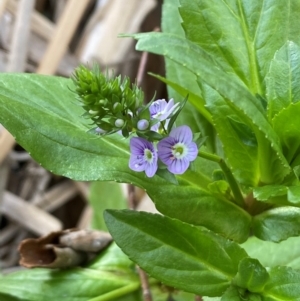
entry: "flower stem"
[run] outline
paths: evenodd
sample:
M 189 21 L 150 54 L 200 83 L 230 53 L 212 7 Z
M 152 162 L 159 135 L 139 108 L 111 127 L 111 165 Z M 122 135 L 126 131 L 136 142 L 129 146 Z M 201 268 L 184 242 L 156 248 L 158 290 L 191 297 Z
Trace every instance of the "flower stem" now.
M 220 157 L 216 155 L 208 153 L 202 151 L 198 151 L 198 156 L 214 162 L 217 162 L 220 166 L 225 175 L 228 182 L 231 188 L 232 192 L 234 196 L 235 203 L 241 207 L 244 207 L 245 205 L 244 199 L 238 184 L 231 171 L 224 160 Z
M 132 283 L 114 290 L 97 297 L 87 300 L 90 301 L 104 301 L 115 300 L 126 295 L 135 291 L 139 289 L 140 285 L 140 283 L 138 282 L 134 282 Z

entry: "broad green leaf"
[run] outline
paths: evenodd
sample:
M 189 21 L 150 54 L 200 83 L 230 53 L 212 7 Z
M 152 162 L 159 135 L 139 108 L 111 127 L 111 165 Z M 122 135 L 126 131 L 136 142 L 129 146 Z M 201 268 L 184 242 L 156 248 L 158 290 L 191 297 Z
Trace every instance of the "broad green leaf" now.
M 109 247 L 102 251 L 100 255 L 95 258 L 94 260 L 89 263 L 87 267 L 90 269 L 100 270 L 107 271 L 118 271 L 116 270 L 128 271 L 132 270 L 132 269 L 134 265 L 131 260 L 127 257 L 117 245 L 113 242 L 114 243 L 111 243 Z
M 258 151 L 257 146 L 249 144 L 242 138 L 240 133 L 241 127 L 237 130 L 237 126 L 233 126 L 233 120 L 239 120 L 239 118 L 231 108 L 226 103 L 222 97 L 215 91 L 207 86 L 203 86 L 203 90 L 205 91 L 205 97 L 208 101 L 208 108 L 213 116 L 213 122 L 220 138 L 223 143 L 224 153 L 233 170 L 234 175 L 239 182 L 247 186 L 256 186 L 259 181 Z
M 300 151 L 300 137 L 299 133 L 300 123 L 299 117 L 300 111 L 300 102 L 292 103 L 284 109 L 282 110 L 274 117 L 273 122 L 274 129 L 278 135 L 280 139 L 281 145 L 282 143 L 283 152 L 288 161 L 294 166 L 295 166 L 293 161 L 296 161 L 297 157 L 299 157 Z M 299 65 L 299 73 L 300 67 L 300 63 Z M 297 80 L 297 84 L 299 83 Z
M 249 258 L 245 258 L 241 260 L 239 264 L 239 268 L 238 272 L 233 281 L 237 286 L 248 290 L 251 292 L 259 292 L 263 291 L 263 289 L 269 278 L 268 272 L 267 271 L 260 263 L 257 259 Z
M 280 205 L 285 205 L 300 206 L 300 186 L 293 186 L 273 185 L 268 185 L 260 187 L 255 187 L 253 190 L 253 195 L 257 200 L 262 201 L 273 204 Z
M 300 206 L 300 186 L 290 186 L 292 187 L 288 187 L 288 189 L 287 198 L 290 203 L 297 206 Z
M 105 209 L 124 209 L 128 207 L 126 200 L 122 191 L 120 184 L 112 182 L 93 182 L 90 186 L 89 202 L 93 210 L 93 216 L 91 224 L 92 228 L 102 230 L 107 230 L 105 223 L 103 219 L 103 213 Z
M 208 200 L 204 199 L 201 206 L 203 191 L 207 191 L 207 185 L 212 182 L 211 177 L 215 164 L 209 164 L 202 159 L 197 159 L 192 168 L 182 176 L 177 178 L 181 181 L 179 186 L 167 182 L 157 176 L 150 179 L 143 174 L 131 171 L 128 166 L 129 154 L 128 141 L 116 134 L 108 137 L 103 138 L 87 133 L 88 128 L 85 119 L 81 118 L 82 110 L 75 102 L 75 95 L 69 89 L 73 87 L 71 81 L 63 78 L 36 75 L 0 74 L 0 121 L 16 138 L 23 147 L 30 152 L 33 158 L 42 165 L 54 173 L 66 176 L 76 180 L 99 180 L 103 181 L 110 180 L 121 182 L 130 182 L 145 189 L 156 204 L 166 215 L 174 215 L 184 221 L 202 225 L 210 229 L 221 229 L 225 236 L 240 241 L 244 241 L 249 227 L 248 215 L 231 203 L 218 205 L 208 204 Z M 228 227 L 234 216 L 236 220 L 236 225 Z M 224 211 L 219 216 L 219 222 L 214 218 L 220 210 Z M 157 189 L 159 184 L 164 193 Z M 230 214 L 225 214 L 226 210 L 230 210 Z M 205 215 L 203 209 L 208 209 Z M 224 228 L 221 224 L 228 224 Z
M 263 301 L 300 301 L 300 272 L 292 269 L 288 267 L 281 266 L 279 267 L 275 267 L 270 269 L 269 273 L 270 277 L 269 280 L 264 289 L 263 296 Z
M 196 189 L 192 186 L 187 187 L 184 191 L 185 194 L 182 194 L 183 190 L 178 186 L 173 187 L 173 196 L 170 195 L 170 202 L 164 202 L 163 200 L 157 201 L 154 200 L 156 207 L 161 213 L 178 219 L 182 221 L 196 225 L 203 226 L 217 233 L 221 234 L 225 237 L 241 243 L 248 239 L 251 221 L 251 216 L 245 211 L 227 199 L 222 198 L 218 198 L 203 190 Z M 180 183 L 180 185 L 184 185 L 184 183 Z M 181 211 L 180 208 L 184 208 Z
M 266 78 L 266 84 L 268 103 L 268 115 L 270 120 L 283 109 L 287 107 L 292 103 L 298 102 L 300 99 L 300 90 L 299 86 L 300 76 L 300 47 L 292 41 L 288 41 L 287 43 L 276 52 L 274 58 L 271 62 L 269 71 Z
M 13 135 L 20 144 L 31 153 L 36 160 L 47 169 L 57 174 L 79 180 L 111 180 L 122 181 L 125 177 L 129 181 L 135 182 L 138 178 L 136 174 L 131 172 L 127 166 L 129 155 L 128 143 L 118 135 L 114 135 L 107 138 L 101 138 L 88 133 L 87 120 L 81 117 L 83 110 L 76 102 L 75 93 L 71 92 L 73 82 L 64 78 L 23 74 L 0 74 L 0 121 Z
M 278 137 L 267 120 L 261 102 L 247 90 L 245 86 L 231 74 L 222 70 L 216 65 L 211 57 L 201 48 L 193 43 L 174 35 L 159 33 L 151 33 L 149 34 L 138 34 L 133 36 L 138 40 L 137 49 L 143 51 L 147 51 L 162 55 L 176 62 L 196 75 L 201 85 L 205 83 L 218 92 L 235 113 L 242 119 L 246 120 L 250 124 L 258 142 L 259 151 L 260 182 L 267 183 L 281 182 L 285 176 L 291 172 L 290 168 L 281 152 L 281 146 Z
M 172 81 L 178 84 L 185 89 L 191 93 L 198 95 L 201 93 L 199 88 L 195 81 L 196 77 L 193 73 L 188 70 L 184 70 L 183 68 L 179 68 L 179 66 L 167 58 L 165 58 L 166 66 L 166 72 L 168 80 Z M 179 36 L 184 37 L 184 32 L 180 24 L 181 20 L 178 10 L 179 0 L 165 0 L 163 5 L 162 16 L 162 31 L 166 33 L 170 33 L 175 34 Z M 185 98 L 186 94 L 182 95 L 180 90 L 179 94 L 175 92 L 172 87 L 168 87 L 168 92 L 170 97 L 177 97 L 180 95 Z
M 253 88 L 253 92 L 258 92 L 260 89 L 256 70 L 250 70 L 255 68 L 257 64 L 251 64 L 249 54 L 253 54 L 253 48 L 249 50 L 248 32 L 243 20 L 244 18 L 242 8 L 238 1 L 221 1 L 195 0 L 197 1 L 180 0 L 181 5 L 179 9 L 183 22 L 183 27 L 185 30 L 187 38 L 200 46 L 211 55 L 212 55 L 221 67 L 228 72 L 236 73 L 247 86 Z
M 237 116 L 227 116 L 229 122 L 241 141 L 242 141 L 242 143 L 248 146 L 257 147 L 257 141 L 254 133 L 249 126 L 244 123 L 240 120 L 235 117 Z
M 208 185 L 208 187 L 211 193 L 217 197 L 228 199 L 230 200 L 231 198 L 231 190 L 229 185 L 227 181 L 221 180 L 217 181 L 215 181 L 212 183 Z
M 183 25 L 187 38 L 200 46 L 215 59 L 222 68 L 228 72 L 237 74 L 241 80 L 245 83 L 254 94 L 258 93 L 263 95 L 265 90 L 265 78 L 272 60 L 276 51 L 282 47 L 289 40 L 299 43 L 299 20 L 298 15 L 300 3 L 298 0 L 292 1 L 274 1 L 270 0 L 262 1 L 234 0 L 226 0 L 222 1 L 214 0 L 198 0 L 194 1 L 184 0 L 180 0 L 180 13 L 183 20 Z
M 230 284 L 231 280 L 237 272 L 239 261 L 248 255 L 237 244 L 216 235 L 209 231 L 203 230 L 183 222 L 160 215 L 126 210 L 122 211 L 107 210 L 104 215 L 107 226 L 115 241 L 128 256 L 148 273 L 152 276 L 171 286 L 193 293 L 206 296 L 220 296 Z
M 265 186 L 259 187 L 255 187 L 253 190 L 253 194 L 254 198 L 260 201 L 267 201 L 272 202 L 271 198 L 272 199 L 278 197 L 286 196 L 287 194 L 288 187 L 287 186 L 279 185 L 267 185 Z
M 300 269 L 300 237 L 292 237 L 278 243 L 267 241 L 262 241 L 255 237 L 250 237 L 246 242 L 242 244 L 242 246 L 250 257 L 255 258 L 259 260 L 263 266 L 267 267 L 284 266 L 288 266 L 292 267 L 296 269 Z
M 253 232 L 255 236 L 261 239 L 275 242 L 279 242 L 288 238 L 292 236 L 300 236 L 300 208 L 289 206 L 291 207 L 281 207 L 268 210 L 260 214 L 253 217 Z
M 222 295 L 221 301 L 243 301 L 242 296 L 241 298 L 241 294 L 238 287 L 230 286 L 223 296 Z
M 167 85 L 169 97 L 172 97 L 177 100 L 184 98 L 188 93 L 189 97 L 189 100 L 194 106 L 186 105 L 184 109 L 177 120 L 177 124 L 188 124 L 196 133 L 200 129 L 203 135 L 208 137 L 206 144 L 210 151 L 217 152 L 217 147 L 215 139 L 216 134 L 213 127 L 210 123 L 211 118 L 203 105 L 205 103 L 201 100 L 201 92 L 197 83 L 195 75 L 191 71 L 182 68 L 175 62 L 165 57 L 165 64 L 167 79 L 159 77 L 162 81 L 167 82 Z M 179 0 L 164 0 L 162 12 L 162 31 L 166 33 L 171 33 L 183 37 L 185 36 L 184 32 L 181 26 L 181 18 L 178 10 Z M 194 96 L 200 98 L 199 101 L 194 101 Z M 204 115 L 199 115 L 200 111 Z M 194 110 L 197 106 L 198 110 Z
M 262 299 L 260 295 L 255 293 L 251 293 L 248 291 L 238 287 L 232 286 L 225 292 L 226 293 L 222 296 L 221 301 L 262 301 Z
M 139 278 L 129 267 L 130 262 L 122 252 L 118 251 L 118 248 L 113 244 L 108 248 L 104 254 L 99 255 L 97 259 L 90 266 L 82 268 L 74 268 L 66 270 L 32 269 L 13 273 L 1 278 L 0 285 L 0 300 L 4 301 L 9 300 L 15 301 L 19 300 L 26 301 L 43 301 L 54 300 L 77 301 L 106 301 L 110 300 L 135 301 L 141 301 L 141 295 L 139 291 Z

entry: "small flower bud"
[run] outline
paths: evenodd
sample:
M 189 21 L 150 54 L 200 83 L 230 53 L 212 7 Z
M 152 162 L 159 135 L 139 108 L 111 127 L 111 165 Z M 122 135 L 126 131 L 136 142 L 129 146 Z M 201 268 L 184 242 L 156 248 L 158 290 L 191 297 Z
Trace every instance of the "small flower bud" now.
M 115 122 L 115 126 L 119 128 L 121 128 L 124 124 L 124 120 L 120 119 L 117 119 Z
M 96 133 L 99 134 L 104 134 L 107 132 L 99 127 L 98 126 L 95 130 Z
M 138 121 L 137 126 L 138 130 L 146 130 L 149 126 L 149 121 L 145 119 L 142 119 Z

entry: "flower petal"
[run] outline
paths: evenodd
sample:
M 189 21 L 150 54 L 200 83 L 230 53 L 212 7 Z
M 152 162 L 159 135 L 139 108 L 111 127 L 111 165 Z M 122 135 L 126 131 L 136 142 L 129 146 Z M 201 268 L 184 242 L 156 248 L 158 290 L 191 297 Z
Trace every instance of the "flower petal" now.
M 157 161 L 157 157 L 156 159 L 152 164 L 148 163 L 146 164 L 145 168 L 145 172 L 148 178 L 149 177 L 153 177 L 155 174 L 158 168 Z
M 131 155 L 129 161 L 129 168 L 133 170 L 138 172 L 145 171 L 146 175 L 150 177 L 154 176 L 158 168 L 157 163 L 158 158 L 157 153 L 152 143 L 143 138 L 138 137 L 135 137 L 131 138 L 130 143 Z M 152 154 L 151 159 L 147 158 L 148 155 L 150 155 L 149 150 Z
M 192 142 L 193 136 L 192 132 L 189 126 L 184 125 L 173 129 L 170 133 L 169 137 L 174 137 L 176 140 L 176 142 L 181 142 L 187 145 L 188 144 L 191 142 Z
M 151 117 L 156 118 L 153 116 L 163 111 L 167 104 L 166 100 L 164 99 L 159 99 L 155 101 L 150 105 L 150 107 L 149 108 L 151 116 Z
M 151 142 L 150 142 L 143 138 L 137 137 L 133 137 L 130 141 L 130 151 L 132 155 L 144 155 L 144 149 L 147 148 L 154 152 L 154 148 Z
M 168 102 L 167 103 L 165 99 L 160 99 L 155 101 L 151 104 L 149 109 L 151 116 L 152 119 L 155 118 L 161 121 L 163 121 L 167 119 L 174 111 L 177 107 L 178 107 L 179 103 L 174 104 L 174 100 L 172 99 Z
M 168 170 L 174 174 L 182 174 L 188 169 L 189 165 L 189 161 L 185 159 L 174 159 L 170 165 L 167 166 Z
M 192 142 L 187 145 L 188 151 L 185 157 L 188 161 L 193 161 L 197 158 L 198 154 L 198 148 L 196 143 L 194 142 Z
M 138 156 L 133 155 L 130 157 L 129 164 L 129 168 L 134 171 L 140 172 L 145 170 L 147 162 L 144 162 L 146 161 L 142 159 L 144 158 L 138 158 Z
M 167 165 L 171 164 L 172 163 L 172 159 L 171 158 L 173 157 L 172 152 L 172 148 L 176 143 L 175 138 L 171 137 L 167 137 L 159 141 L 159 142 L 157 146 L 158 152 L 158 156 L 163 163 Z

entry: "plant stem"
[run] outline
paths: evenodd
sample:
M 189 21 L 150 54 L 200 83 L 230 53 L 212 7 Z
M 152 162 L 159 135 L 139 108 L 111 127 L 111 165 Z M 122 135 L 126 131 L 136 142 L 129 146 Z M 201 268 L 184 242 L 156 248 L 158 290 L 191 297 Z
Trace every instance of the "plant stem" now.
M 139 266 L 138 269 L 139 275 L 141 282 L 143 297 L 144 301 L 152 301 L 152 297 L 151 292 L 149 285 L 148 277 L 144 270 L 142 270 Z
M 220 157 L 216 155 L 208 153 L 202 151 L 198 151 L 198 156 L 214 162 L 217 162 L 220 166 L 225 175 L 228 182 L 231 188 L 232 192 L 234 196 L 235 203 L 241 207 L 245 207 L 244 199 L 238 184 L 231 171 L 224 160 Z
M 127 185 L 128 193 L 127 197 L 128 205 L 129 209 L 131 209 L 135 210 L 137 205 L 137 202 L 135 190 L 135 186 L 131 184 L 129 184 Z
M 88 300 L 89 301 L 104 301 L 115 300 L 118 298 L 126 295 L 137 290 L 140 286 L 141 285 L 137 282 L 122 287 L 118 289 L 114 290 L 102 295 Z

